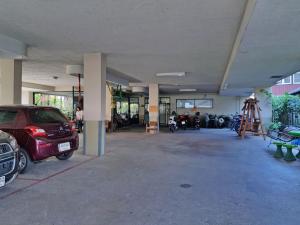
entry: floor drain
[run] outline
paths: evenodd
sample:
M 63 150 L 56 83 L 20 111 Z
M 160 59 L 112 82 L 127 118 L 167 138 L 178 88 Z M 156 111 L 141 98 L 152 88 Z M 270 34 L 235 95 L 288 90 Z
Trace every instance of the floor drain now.
M 185 188 L 189 188 L 193 186 L 190 184 L 181 184 L 180 187 Z

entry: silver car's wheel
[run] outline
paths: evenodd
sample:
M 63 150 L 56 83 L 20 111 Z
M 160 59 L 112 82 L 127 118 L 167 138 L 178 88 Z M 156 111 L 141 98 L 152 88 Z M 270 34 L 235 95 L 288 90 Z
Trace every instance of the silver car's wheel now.
M 27 168 L 29 163 L 30 163 L 30 159 L 27 152 L 25 151 L 27 150 L 21 149 L 20 152 L 19 170 L 19 171 L 21 174 L 24 173 Z

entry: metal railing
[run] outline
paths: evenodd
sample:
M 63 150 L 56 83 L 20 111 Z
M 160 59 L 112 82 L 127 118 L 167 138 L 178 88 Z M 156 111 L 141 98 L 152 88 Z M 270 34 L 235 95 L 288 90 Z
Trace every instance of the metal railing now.
M 295 126 L 299 127 L 300 125 L 300 114 L 298 113 L 292 113 L 294 112 L 288 114 L 288 125 L 291 126 Z

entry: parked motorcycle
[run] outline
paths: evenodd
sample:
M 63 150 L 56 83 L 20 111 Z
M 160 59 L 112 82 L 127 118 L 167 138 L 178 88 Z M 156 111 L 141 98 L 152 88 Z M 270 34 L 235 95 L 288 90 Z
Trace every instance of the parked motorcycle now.
M 193 120 L 195 122 L 193 124 L 195 129 L 200 129 L 200 125 L 201 121 L 200 118 L 200 114 L 201 113 L 197 112 L 196 113 Z
M 222 128 L 229 127 L 230 119 L 230 117 L 225 115 L 219 115 L 217 118 L 217 126 L 218 128 Z
M 208 128 L 217 128 L 218 120 L 218 119 L 217 115 L 209 114 L 208 117 L 209 119 L 208 124 Z
M 201 123 L 200 114 L 198 111 L 194 116 L 184 115 L 180 115 L 178 116 L 177 125 L 180 128 L 186 130 L 187 128 L 196 129 L 200 129 Z
M 169 126 L 169 130 L 173 133 L 175 132 L 177 128 L 176 115 L 171 115 L 169 118 L 168 124 Z
M 239 132 L 240 125 L 241 123 L 242 115 L 241 115 L 237 113 L 234 115 L 233 114 L 233 118 L 231 124 L 230 129 L 236 131 L 238 134 Z
M 189 120 L 188 115 L 179 115 L 178 117 L 178 121 L 177 123 L 179 128 L 186 130 Z

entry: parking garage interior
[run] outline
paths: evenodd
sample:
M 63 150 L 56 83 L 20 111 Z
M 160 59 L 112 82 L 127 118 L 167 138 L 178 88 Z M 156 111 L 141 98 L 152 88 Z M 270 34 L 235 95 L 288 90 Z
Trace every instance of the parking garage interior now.
M 0 224 L 36 224 L 141 225 L 185 225 L 222 225 L 232 224 L 241 225 L 298 224 L 299 204 L 299 162 L 287 163 L 283 160 L 275 160 L 272 154 L 276 150 L 269 138 L 248 134 L 242 139 L 228 124 L 218 127 L 217 118 L 231 118 L 237 114 L 242 114 L 245 101 L 252 95 L 260 102 L 262 129 L 267 129 L 272 119 L 272 108 L 268 92 L 277 81 L 300 70 L 298 33 L 300 4 L 294 0 L 283 1 L 261 0 L 142 1 L 138 0 L 92 1 L 69 0 L 55 1 L 0 1 L 0 107 L 10 105 L 41 106 L 58 108 L 71 124 L 76 124 L 76 110 L 79 106 L 83 111 L 83 130 L 79 134 L 79 146 L 72 157 L 63 161 L 53 157 L 33 162 L 26 173 L 18 175 L 15 181 L 0 189 Z M 170 132 L 169 120 L 173 113 L 193 118 L 200 112 L 200 129 L 177 127 L 175 132 Z

